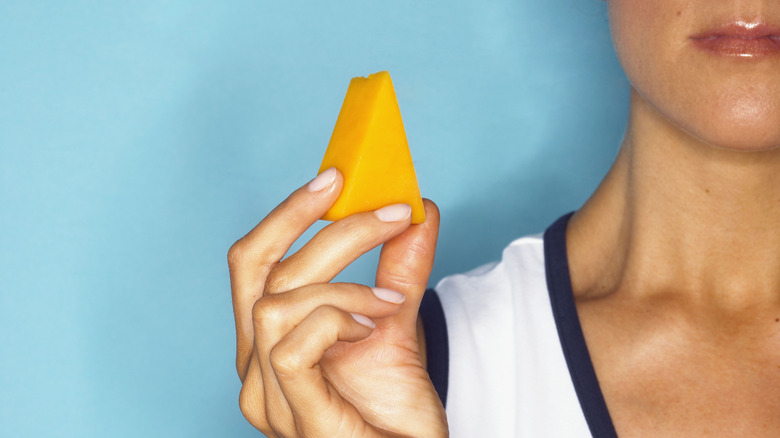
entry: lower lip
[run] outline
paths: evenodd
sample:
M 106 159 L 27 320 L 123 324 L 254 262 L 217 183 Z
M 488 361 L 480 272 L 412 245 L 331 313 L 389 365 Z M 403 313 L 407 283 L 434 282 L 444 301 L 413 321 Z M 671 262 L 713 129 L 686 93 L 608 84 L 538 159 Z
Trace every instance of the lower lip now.
M 780 55 L 780 36 L 772 36 L 752 38 L 744 38 L 733 36 L 716 35 L 692 39 L 697 47 L 705 51 L 721 56 L 748 58 L 755 58 Z

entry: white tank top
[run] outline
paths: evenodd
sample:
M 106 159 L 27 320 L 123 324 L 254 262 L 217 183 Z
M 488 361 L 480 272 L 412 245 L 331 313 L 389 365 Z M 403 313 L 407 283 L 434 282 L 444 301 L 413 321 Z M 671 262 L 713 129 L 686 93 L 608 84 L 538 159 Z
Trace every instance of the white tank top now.
M 425 330 L 429 373 L 446 407 L 451 437 L 511 437 L 612 438 L 616 435 L 587 350 L 574 303 L 566 256 L 565 231 L 570 214 L 561 218 L 543 234 L 515 240 L 504 250 L 502 260 L 467 273 L 444 278 L 434 290 L 426 293 L 421 309 Z

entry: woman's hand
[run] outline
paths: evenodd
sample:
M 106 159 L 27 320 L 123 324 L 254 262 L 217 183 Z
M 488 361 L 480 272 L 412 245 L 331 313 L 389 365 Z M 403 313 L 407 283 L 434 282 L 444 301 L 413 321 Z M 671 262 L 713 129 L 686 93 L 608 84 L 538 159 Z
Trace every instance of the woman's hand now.
M 237 332 L 237 371 L 243 383 L 239 403 L 246 418 L 269 437 L 377 437 L 394 436 L 439 437 L 448 436 L 444 410 L 421 362 L 416 327 L 418 309 L 432 267 L 438 228 L 438 211 L 432 202 L 425 200 L 426 223 L 410 226 L 410 208 L 405 205 L 388 206 L 375 212 L 358 213 L 326 226 L 297 252 L 281 260 L 295 240 L 328 209 L 341 192 L 342 176 L 333 168 L 296 191 L 231 248 L 228 255 Z M 353 284 L 329 283 L 344 267 L 372 248 L 384 242 L 377 271 L 376 288 Z

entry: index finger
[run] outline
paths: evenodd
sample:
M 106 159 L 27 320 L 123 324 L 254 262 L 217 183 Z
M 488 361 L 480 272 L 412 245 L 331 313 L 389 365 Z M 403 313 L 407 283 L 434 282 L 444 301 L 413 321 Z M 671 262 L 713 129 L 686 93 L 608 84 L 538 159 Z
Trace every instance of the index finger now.
M 311 181 L 294 192 L 247 234 L 233 244 L 228 252 L 228 261 L 237 338 L 237 352 L 236 365 L 240 372 L 246 365 L 252 349 L 253 337 L 252 306 L 262 296 L 265 279 L 269 272 L 281 259 L 301 234 L 322 216 L 338 197 L 343 183 L 342 176 L 334 167 L 321 173 Z

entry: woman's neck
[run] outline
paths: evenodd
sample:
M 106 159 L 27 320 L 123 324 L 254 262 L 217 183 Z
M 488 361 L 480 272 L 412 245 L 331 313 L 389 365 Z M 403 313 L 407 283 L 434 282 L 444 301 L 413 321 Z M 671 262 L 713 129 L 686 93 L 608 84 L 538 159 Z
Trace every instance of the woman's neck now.
M 627 293 L 643 296 L 674 295 L 727 309 L 744 309 L 770 300 L 780 302 L 780 151 L 740 152 L 719 148 L 702 143 L 666 121 L 639 97 L 633 95 L 629 127 L 618 158 L 602 184 L 571 221 L 567 233 L 568 247 L 575 296 L 596 297 L 617 293 Z

